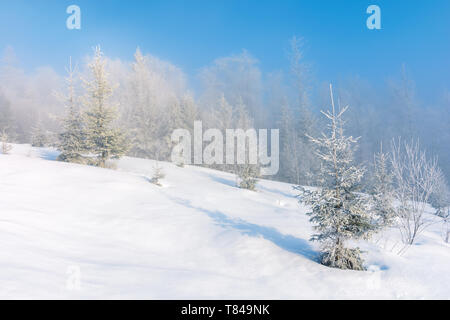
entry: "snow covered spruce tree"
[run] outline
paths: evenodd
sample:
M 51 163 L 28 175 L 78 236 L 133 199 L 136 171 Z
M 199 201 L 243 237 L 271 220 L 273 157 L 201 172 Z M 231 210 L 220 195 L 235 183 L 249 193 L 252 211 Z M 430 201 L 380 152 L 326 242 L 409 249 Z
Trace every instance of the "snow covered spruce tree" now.
M 368 212 L 367 198 L 356 192 L 360 186 L 360 182 L 365 172 L 364 168 L 353 164 L 353 153 L 358 139 L 345 136 L 343 130 L 343 121 L 342 117 L 347 107 L 336 113 L 332 89 L 330 84 L 330 90 L 332 110 L 323 113 L 330 121 L 329 134 L 324 134 L 319 138 L 309 138 L 316 147 L 316 153 L 321 162 L 321 187 L 314 190 L 308 190 L 301 187 L 297 187 L 301 192 L 298 199 L 307 205 L 311 206 L 310 221 L 315 224 L 315 230 L 319 231 L 310 240 L 321 242 L 323 253 L 321 257 L 321 263 L 327 266 L 343 269 L 364 270 L 363 262 L 359 248 L 346 248 L 346 241 L 352 239 L 368 238 L 375 227 Z
M 8 143 L 9 137 L 7 132 L 5 128 L 1 133 L 0 135 L 1 151 L 2 154 L 8 154 L 12 149 L 12 145 Z
M 435 180 L 436 184 L 430 197 L 429 203 L 436 209 L 435 214 L 441 218 L 442 218 L 442 234 L 444 241 L 448 243 L 450 239 L 450 190 L 447 183 L 444 173 L 439 169 Z
M 435 180 L 435 187 L 431 193 L 429 202 L 436 210 L 436 215 L 443 217 L 445 216 L 445 212 L 450 206 L 450 190 L 446 181 L 445 176 L 441 169 L 439 169 L 437 174 L 437 178 Z
M 111 105 L 109 101 L 114 90 L 108 81 L 108 75 L 105 69 L 106 62 L 98 45 L 94 51 L 94 56 L 93 61 L 88 65 L 91 72 L 91 80 L 83 80 L 87 91 L 87 95 L 84 102 L 86 111 L 84 115 L 86 126 L 86 143 L 89 153 L 95 156 L 91 164 L 105 168 L 107 161 L 111 158 L 118 158 L 125 154 L 127 147 L 125 141 L 124 135 L 119 129 L 115 128 L 113 123 L 117 116 L 117 109 Z
M 254 141 L 250 141 L 251 137 L 245 136 L 245 155 L 243 164 L 235 164 L 234 170 L 237 177 L 237 184 L 240 188 L 254 191 L 259 177 L 260 168 L 256 162 L 257 162 L 257 159 L 252 159 L 256 161 L 251 161 L 252 155 L 256 155 L 256 150 L 252 149 L 256 144 L 257 140 L 256 134 L 253 137 Z M 240 98 L 237 106 L 234 119 L 233 119 L 236 125 L 236 129 L 241 130 L 245 132 L 253 127 L 252 122 L 253 122 L 249 115 L 246 107 Z M 236 161 L 238 158 L 236 154 Z
M 38 116 L 38 120 L 32 128 L 31 133 L 31 145 L 34 147 L 45 147 L 48 141 L 46 131 L 44 128 L 42 123 L 39 117 Z
M 72 62 L 71 59 L 67 71 L 68 75 L 66 79 L 67 89 L 67 94 L 61 98 L 65 101 L 66 115 L 63 121 L 63 131 L 58 135 L 59 140 L 57 148 L 61 152 L 58 158 L 59 161 L 79 163 L 84 163 L 85 161 L 83 154 L 86 151 L 84 125 L 81 113 L 77 104 L 75 93 L 75 87 L 74 70 L 72 66 Z
M 132 64 L 132 71 L 130 76 L 128 88 L 129 94 L 127 97 L 128 106 L 126 118 L 131 140 L 130 155 L 145 158 L 155 158 L 155 150 L 159 145 L 155 142 L 158 140 L 159 128 L 158 124 L 163 122 L 159 114 L 156 100 L 154 79 L 155 75 L 152 72 L 149 67 L 148 57 L 144 56 L 138 48 L 134 56 L 135 60 Z
M 158 186 L 162 186 L 160 180 L 164 178 L 165 176 L 165 174 L 162 167 L 159 164 L 157 160 L 154 166 L 152 174 L 151 181 L 152 183 Z
M 381 146 L 380 152 L 376 153 L 374 157 L 374 164 L 373 185 L 371 195 L 372 195 L 373 209 L 374 213 L 378 220 L 378 225 L 380 228 L 392 225 L 395 218 L 395 212 L 393 206 L 393 176 L 389 169 L 389 159 L 388 154 L 384 153 Z

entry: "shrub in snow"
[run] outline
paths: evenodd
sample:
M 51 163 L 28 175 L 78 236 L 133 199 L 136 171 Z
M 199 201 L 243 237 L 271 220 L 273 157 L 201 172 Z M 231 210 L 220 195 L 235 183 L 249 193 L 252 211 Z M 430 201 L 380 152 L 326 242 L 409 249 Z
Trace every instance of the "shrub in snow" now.
M 393 170 L 394 184 L 394 195 L 399 204 L 394 207 L 398 222 L 398 226 L 401 234 L 402 240 L 405 246 L 400 252 L 406 251 L 407 246 L 413 244 L 416 238 L 431 222 L 426 218 L 425 213 L 426 208 L 432 194 L 436 187 L 440 173 L 436 159 L 428 159 L 426 153 L 421 150 L 418 142 L 407 143 L 397 142 L 393 141 L 392 148 L 391 162 Z
M 332 111 L 323 112 L 330 122 L 328 134 L 324 134 L 319 138 L 310 138 L 316 148 L 316 153 L 321 162 L 321 187 L 315 190 L 307 190 L 301 187 L 296 188 L 301 191 L 300 200 L 311 207 L 310 216 L 315 229 L 318 233 L 312 236 L 312 240 L 321 242 L 323 253 L 321 259 L 321 263 L 327 266 L 343 269 L 364 270 L 360 248 L 346 248 L 346 242 L 351 239 L 368 238 L 375 227 L 368 212 L 367 198 L 357 191 L 365 171 L 363 167 L 353 165 L 353 153 L 357 139 L 345 136 L 343 130 L 343 121 L 342 117 L 347 107 L 336 114 L 332 88 L 330 84 Z
M 157 162 L 153 169 L 153 173 L 152 175 L 151 182 L 156 185 L 161 186 L 160 180 L 164 178 L 165 177 L 165 173 L 163 171 L 162 167 L 159 166 Z
M 239 165 L 237 168 L 237 183 L 240 188 L 246 189 L 254 191 L 255 190 L 259 175 L 259 168 L 257 165 L 245 164 L 243 165 Z

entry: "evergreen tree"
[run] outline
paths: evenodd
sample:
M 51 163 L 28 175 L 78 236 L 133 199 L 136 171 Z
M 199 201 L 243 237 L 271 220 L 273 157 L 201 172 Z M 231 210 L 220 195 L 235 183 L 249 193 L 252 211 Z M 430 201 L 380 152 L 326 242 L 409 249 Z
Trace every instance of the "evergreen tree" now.
M 153 168 L 153 171 L 151 181 L 154 184 L 158 186 L 161 186 L 160 180 L 164 178 L 165 176 L 165 174 L 162 167 L 159 164 L 157 160 Z
M 429 203 L 436 209 L 436 213 L 438 216 L 445 217 L 445 212 L 450 206 L 450 190 L 446 181 L 444 173 L 439 169 L 437 175 L 435 179 L 435 186 L 430 196 Z
M 391 226 L 395 217 L 395 212 L 393 208 L 393 176 L 388 167 L 388 155 L 383 152 L 381 147 L 381 151 L 374 156 L 374 170 L 372 194 L 373 210 L 379 221 L 379 227 Z
M 295 175 L 291 182 L 298 184 L 311 185 L 315 184 L 316 171 L 318 170 L 317 163 L 314 158 L 314 147 L 311 140 L 308 137 L 315 134 L 316 121 L 313 114 L 310 109 L 310 89 L 308 83 L 308 68 L 304 62 L 303 51 L 303 38 L 293 37 L 290 42 L 291 49 L 290 52 L 291 71 L 293 78 L 294 89 L 296 94 L 296 102 L 290 117 L 290 122 L 287 132 L 287 148 L 282 146 L 284 154 L 282 159 L 290 159 L 286 162 L 291 164 L 291 170 Z M 292 158 L 290 151 L 296 152 L 296 157 Z M 294 132 L 288 133 L 294 128 Z
M 278 121 L 278 126 L 280 129 L 280 144 L 281 148 L 280 171 L 280 176 L 285 181 L 299 185 L 302 181 L 301 158 L 306 154 L 300 154 L 301 144 L 298 133 L 293 120 L 293 114 L 287 105 L 284 105 L 281 109 L 281 115 Z
M 148 66 L 147 57 L 143 56 L 138 48 L 135 54 L 135 60 L 132 65 L 132 72 L 130 82 L 130 95 L 128 100 L 130 105 L 128 125 L 130 128 L 130 135 L 132 139 L 130 154 L 137 157 L 150 158 L 154 157 L 155 151 L 155 144 L 157 144 L 158 134 L 158 109 L 156 103 L 156 98 L 151 85 L 151 73 Z
M 31 133 L 31 145 L 34 147 L 45 147 L 48 141 L 47 134 L 40 119 L 40 117 L 38 117 L 38 119 L 36 123 L 32 128 Z
M 238 182 L 238 186 L 241 188 L 251 190 L 255 190 L 259 175 L 260 169 L 258 164 L 254 164 L 250 163 L 249 151 L 251 153 L 249 141 L 245 140 L 245 152 L 246 152 L 244 164 L 236 164 L 234 170 L 237 175 Z M 237 129 L 241 129 L 245 131 L 253 127 L 253 122 L 250 117 L 247 109 L 242 100 L 243 99 L 239 99 L 236 108 L 234 120 L 236 130 Z M 254 149 L 253 152 L 257 152 Z
M 328 136 L 324 134 L 319 138 L 310 138 L 317 148 L 316 153 L 322 164 L 321 188 L 314 190 L 307 190 L 301 187 L 296 187 L 301 191 L 300 200 L 311 207 L 311 212 L 307 213 L 311 216 L 310 221 L 315 224 L 315 229 L 319 232 L 313 236 L 311 240 L 321 242 L 323 253 L 321 259 L 322 264 L 332 267 L 344 269 L 363 270 L 363 261 L 361 257 L 359 248 L 346 248 L 346 242 L 351 239 L 368 238 L 374 226 L 368 213 L 367 199 L 357 191 L 365 171 L 362 167 L 353 165 L 353 152 L 358 139 L 345 136 L 343 130 L 343 121 L 342 117 L 347 107 L 336 113 L 331 84 L 330 87 L 332 111 L 322 112 L 330 121 Z
M 119 129 L 115 128 L 113 122 L 117 116 L 117 111 L 109 102 L 113 89 L 108 81 L 108 75 L 105 69 L 106 62 L 100 49 L 100 47 L 96 47 L 93 60 L 89 65 L 92 78 L 90 81 L 83 81 L 88 93 L 85 102 L 86 141 L 89 152 L 95 156 L 93 164 L 101 167 L 105 167 L 107 161 L 111 158 L 119 158 L 124 155 L 127 149 L 125 142 L 124 135 Z
M 7 133 L 5 129 L 4 129 L 0 135 L 1 150 L 2 154 L 8 154 L 12 149 L 12 145 L 8 143 L 9 138 Z
M 214 114 L 215 122 L 216 127 L 222 131 L 224 136 L 225 136 L 225 130 L 228 129 L 232 128 L 233 118 L 233 107 L 229 104 L 224 95 L 223 93 L 222 95 L 218 102 L 218 108 L 214 110 Z
M 63 132 L 59 134 L 59 140 L 57 148 L 61 152 L 57 160 L 68 162 L 84 163 L 83 152 L 85 152 L 85 138 L 84 125 L 82 120 L 82 116 L 78 107 L 75 95 L 74 70 L 70 59 L 69 68 L 67 69 L 68 75 L 66 79 L 67 87 L 67 95 L 63 97 L 65 101 L 66 112 L 66 116 L 63 120 Z
M 16 135 L 16 127 L 14 118 L 13 113 L 11 109 L 11 105 L 9 101 L 5 98 L 1 92 L 0 93 L 0 130 L 1 132 L 5 132 L 8 136 L 9 139 L 14 139 Z

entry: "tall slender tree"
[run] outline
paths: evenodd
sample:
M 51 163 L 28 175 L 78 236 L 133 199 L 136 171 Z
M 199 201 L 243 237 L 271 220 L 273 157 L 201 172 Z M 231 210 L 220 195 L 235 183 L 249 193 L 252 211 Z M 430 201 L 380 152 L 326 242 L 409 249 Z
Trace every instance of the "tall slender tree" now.
M 374 157 L 374 166 L 372 194 L 373 208 L 375 214 L 379 220 L 380 227 L 389 226 L 392 224 L 395 218 L 395 213 L 393 205 L 394 198 L 393 193 L 393 175 L 389 168 L 389 159 L 388 154 L 384 153 L 381 145 L 380 150 Z
M 358 139 L 344 135 L 343 124 L 343 115 L 347 107 L 336 112 L 331 84 L 330 89 L 332 109 L 326 112 L 322 112 L 330 121 L 328 134 L 324 134 L 319 138 L 310 138 L 316 147 L 316 153 L 322 164 L 321 187 L 315 190 L 308 190 L 298 186 L 301 192 L 299 200 L 312 207 L 309 213 L 311 217 L 310 221 L 315 224 L 315 229 L 319 232 L 313 236 L 311 240 L 321 242 L 323 253 L 321 259 L 322 264 L 332 267 L 344 269 L 364 270 L 363 261 L 361 257 L 359 248 L 346 248 L 346 242 L 351 239 L 367 238 L 374 227 L 368 212 L 367 199 L 357 191 L 360 186 L 360 182 L 365 172 L 364 168 L 353 164 L 353 152 Z
M 86 140 L 83 121 L 75 91 L 75 69 L 72 65 L 72 60 L 70 57 L 69 66 L 66 70 L 67 74 L 66 80 L 67 92 L 62 97 L 65 103 L 66 115 L 63 121 L 63 130 L 59 135 L 58 150 L 62 153 L 58 156 L 58 160 L 67 162 L 84 163 L 84 159 L 83 154 L 86 150 Z
M 108 75 L 105 68 L 106 62 L 99 46 L 97 46 L 94 51 L 93 61 L 89 65 L 91 76 L 91 80 L 84 80 L 84 84 L 87 91 L 87 95 L 84 100 L 85 107 L 86 137 L 87 146 L 90 153 L 94 155 L 95 159 L 92 164 L 103 167 L 105 167 L 107 161 L 111 158 L 118 158 L 125 154 L 127 148 L 123 132 L 114 126 L 114 121 L 117 116 L 116 108 L 110 102 L 110 98 L 113 92 L 113 89 L 108 80 Z

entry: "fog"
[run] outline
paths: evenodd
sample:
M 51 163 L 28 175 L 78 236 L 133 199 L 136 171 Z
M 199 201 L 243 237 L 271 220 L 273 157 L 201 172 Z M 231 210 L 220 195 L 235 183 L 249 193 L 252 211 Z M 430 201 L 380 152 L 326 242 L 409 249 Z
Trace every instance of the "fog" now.
M 308 159 L 313 152 L 308 145 L 305 135 L 316 135 L 326 129 L 320 111 L 329 107 L 329 79 L 318 79 L 314 76 L 314 61 L 304 61 L 301 43 L 297 39 L 287 40 L 291 49 L 286 59 L 290 60 L 290 69 L 263 72 L 257 57 L 244 50 L 240 53 L 218 58 L 211 62 L 205 61 L 205 66 L 195 74 L 186 75 L 182 69 L 162 58 L 143 52 L 145 69 L 136 70 L 136 62 L 131 51 L 129 61 L 112 58 L 107 59 L 107 69 L 115 89 L 113 98 L 120 111 L 119 126 L 130 127 L 132 110 L 139 103 L 135 98 L 146 93 L 152 100 L 151 104 L 155 107 L 154 121 L 166 126 L 164 133 L 159 133 L 160 138 L 169 134 L 167 125 L 173 117 L 175 105 L 191 104 L 191 117 L 208 120 L 209 126 L 214 126 L 214 111 L 220 108 L 221 97 L 235 110 L 240 102 L 244 104 L 254 126 L 258 128 L 280 128 L 282 170 L 275 179 L 292 182 L 307 183 L 307 170 L 314 170 Z M 436 88 L 431 99 L 425 99 L 420 87 L 415 82 L 407 65 L 399 65 L 397 69 L 391 71 L 383 84 L 375 83 L 356 74 L 337 81 L 333 84 L 340 106 L 350 106 L 346 116 L 346 132 L 360 139 L 356 159 L 370 167 L 374 153 L 382 149 L 389 150 L 392 140 L 401 137 L 405 140 L 419 140 L 422 148 L 431 156 L 438 157 L 440 166 L 449 180 L 450 176 L 450 114 L 450 93 L 448 89 Z M 43 66 L 31 71 L 24 71 L 10 46 L 3 50 L 0 68 L 0 130 L 6 130 L 13 142 L 29 144 L 34 126 L 43 126 L 51 144 L 60 129 L 60 120 L 65 110 L 64 104 L 58 97 L 58 93 L 64 90 L 64 74 L 57 73 L 51 66 Z M 294 179 L 286 165 L 294 160 L 286 147 L 290 138 L 294 144 L 303 140 L 296 162 L 302 166 L 303 178 Z M 87 47 L 86 58 L 75 62 L 80 80 L 87 76 L 86 66 L 92 54 Z M 77 82 L 77 94 L 83 95 L 82 79 Z M 143 76 L 146 81 L 137 83 Z M 283 114 L 288 115 L 283 121 Z

